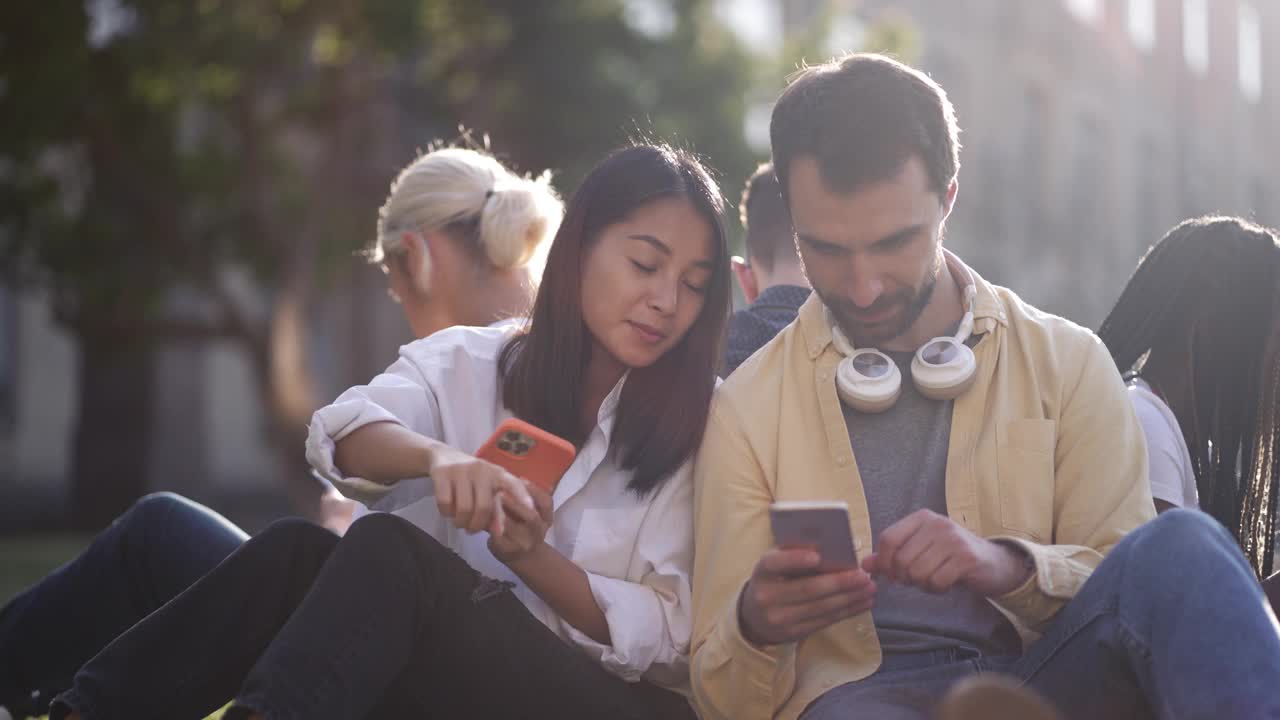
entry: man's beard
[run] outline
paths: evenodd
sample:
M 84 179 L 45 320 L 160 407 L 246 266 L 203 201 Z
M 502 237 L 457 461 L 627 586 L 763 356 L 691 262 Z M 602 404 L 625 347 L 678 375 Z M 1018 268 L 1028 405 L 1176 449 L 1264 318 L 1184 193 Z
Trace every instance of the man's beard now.
M 880 298 L 868 308 L 859 308 L 845 298 L 831 298 L 815 287 L 818 294 L 854 347 L 876 347 L 905 333 L 919 318 L 930 301 L 938 280 L 938 273 L 933 271 L 918 290 L 905 289 Z M 856 319 L 858 315 L 874 315 L 891 307 L 904 308 L 897 316 L 889 319 L 882 324 L 862 325 Z

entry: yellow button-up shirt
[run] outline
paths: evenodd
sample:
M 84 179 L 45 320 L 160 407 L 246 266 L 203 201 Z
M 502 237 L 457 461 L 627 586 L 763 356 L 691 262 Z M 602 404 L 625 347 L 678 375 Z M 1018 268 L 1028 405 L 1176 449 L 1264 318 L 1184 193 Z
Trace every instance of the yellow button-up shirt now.
M 975 274 L 976 379 L 954 403 L 946 472 L 947 515 L 979 536 L 1011 539 L 1030 553 L 1036 573 L 1021 587 L 993 601 L 1029 643 L 1077 592 L 1106 553 L 1130 531 L 1155 516 L 1147 479 L 1145 441 L 1119 374 L 1103 344 L 1088 330 L 1024 304 L 1012 291 L 988 284 Z M 867 505 L 834 382 L 839 355 L 816 294 L 801 309 L 798 319 L 733 373 L 718 389 L 695 471 L 694 631 L 691 670 L 695 701 L 703 718 L 796 718 L 812 700 L 838 685 L 867 677 L 878 669 L 882 654 L 870 612 L 847 619 L 795 643 L 757 647 L 741 636 L 738 597 L 759 558 L 772 546 L 768 506 L 780 500 L 843 500 L 849 505 L 851 529 L 860 558 L 873 549 Z

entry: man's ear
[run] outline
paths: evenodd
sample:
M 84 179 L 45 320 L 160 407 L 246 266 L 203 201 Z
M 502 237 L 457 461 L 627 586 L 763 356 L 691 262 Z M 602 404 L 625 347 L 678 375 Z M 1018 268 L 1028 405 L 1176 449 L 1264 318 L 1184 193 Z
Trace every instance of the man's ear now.
M 416 292 L 426 295 L 430 292 L 432 261 L 430 244 L 425 234 L 407 231 L 401 234 L 401 244 L 405 252 L 405 270 L 409 275 L 410 284 Z
M 958 178 L 954 178 L 948 186 L 946 195 L 944 199 L 944 210 L 943 221 L 944 223 L 951 213 L 958 193 Z
M 754 303 L 759 294 L 759 283 L 754 270 L 747 260 L 739 256 L 732 256 L 731 261 L 731 266 L 738 283 L 748 304 Z

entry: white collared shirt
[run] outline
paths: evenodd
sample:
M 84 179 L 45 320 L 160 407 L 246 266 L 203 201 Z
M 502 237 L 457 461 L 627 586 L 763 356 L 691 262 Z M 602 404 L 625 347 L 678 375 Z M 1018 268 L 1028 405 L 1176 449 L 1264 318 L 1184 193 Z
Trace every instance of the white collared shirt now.
M 515 326 L 483 328 L 454 327 L 401 347 L 399 360 L 367 385 L 350 388 L 312 417 L 307 444 L 307 458 L 315 470 L 345 493 L 377 510 L 392 511 L 425 530 L 484 575 L 515 583 L 515 594 L 533 614 L 559 636 L 579 646 L 606 669 L 628 681 L 647 680 L 685 692 L 688 684 L 688 655 L 691 626 L 690 573 L 693 549 L 691 471 L 688 462 L 643 499 L 626 489 L 633 472 L 620 469 L 608 449 L 623 378 L 601 404 L 597 424 L 553 493 L 554 519 L 546 541 L 586 571 L 592 591 L 608 622 L 612 646 L 599 644 L 565 622 L 487 549 L 488 533 L 466 534 L 438 513 L 430 483 L 424 478 L 401 481 L 375 502 L 369 492 L 383 489 L 367 481 L 343 477 L 333 462 L 334 443 L 372 422 L 391 421 L 467 453 L 474 453 L 512 412 L 503 406 L 496 360 Z

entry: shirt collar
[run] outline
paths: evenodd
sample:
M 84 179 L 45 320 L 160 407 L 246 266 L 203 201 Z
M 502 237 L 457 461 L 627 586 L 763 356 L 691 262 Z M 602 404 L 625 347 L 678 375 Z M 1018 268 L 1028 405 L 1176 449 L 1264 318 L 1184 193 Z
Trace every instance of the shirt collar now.
M 597 416 L 597 425 L 603 432 L 606 438 L 610 438 L 621 393 L 631 370 L 627 370 L 617 382 L 601 403 Z
M 997 325 L 1007 325 L 1008 314 L 992 285 L 985 280 L 975 271 L 948 250 L 944 249 L 948 256 L 971 274 L 977 291 L 974 300 L 974 335 L 989 332 Z M 831 328 L 825 317 L 824 307 L 817 293 L 812 293 L 800 308 L 797 322 L 811 361 L 817 359 L 832 342 Z

